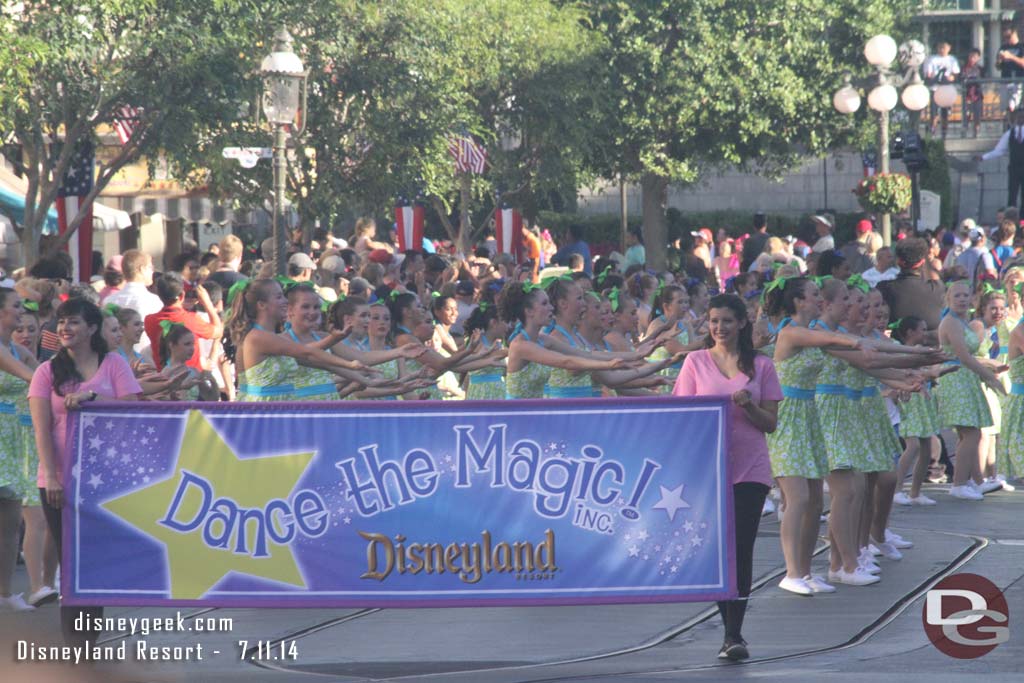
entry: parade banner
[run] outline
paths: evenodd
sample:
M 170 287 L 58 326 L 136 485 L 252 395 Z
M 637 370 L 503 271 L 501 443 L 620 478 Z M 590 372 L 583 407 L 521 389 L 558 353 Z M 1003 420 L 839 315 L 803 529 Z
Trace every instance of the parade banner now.
M 728 401 L 667 398 L 470 402 L 371 402 L 242 404 L 126 403 L 91 404 L 74 414 L 64 513 L 62 593 L 68 605 L 197 605 L 253 607 L 390 607 L 624 603 L 719 600 L 735 596 L 731 486 L 726 451 Z

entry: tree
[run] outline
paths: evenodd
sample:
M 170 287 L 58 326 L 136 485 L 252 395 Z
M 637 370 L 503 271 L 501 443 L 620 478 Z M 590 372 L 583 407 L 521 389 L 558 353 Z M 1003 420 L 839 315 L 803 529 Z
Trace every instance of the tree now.
M 649 259 L 655 268 L 664 268 L 666 236 L 665 209 L 669 182 L 693 183 L 715 168 L 737 166 L 775 177 L 809 155 L 818 154 L 852 134 L 850 124 L 832 110 L 831 98 L 843 71 L 863 70 L 862 46 L 868 36 L 884 31 L 890 32 L 909 15 L 910 0 L 788 0 L 781 2 L 702 0 L 658 0 L 643 3 L 595 0 L 585 3 L 591 24 L 607 38 L 605 88 L 616 107 L 605 123 L 607 148 L 597 158 L 617 160 L 597 170 L 610 179 L 622 172 L 641 182 L 644 230 Z
M 195 146 L 213 122 L 237 116 L 239 86 L 243 80 L 234 31 L 244 23 L 250 8 L 241 0 L 218 0 L 210 5 L 182 0 L 52 0 L 46 3 L 7 4 L 0 14 L 0 74 L 14 76 L 0 87 L 3 135 L 18 145 L 15 161 L 23 164 L 28 183 L 25 216 L 20 226 L 26 264 L 37 260 L 43 227 L 77 143 L 96 140 L 102 131 L 108 130 L 123 106 L 136 107 L 135 131 L 130 140 L 98 168 L 96 182 L 85 203 L 97 197 L 119 169 L 145 156 L 152 158 L 162 149 L 172 154 Z M 64 242 L 81 223 L 81 213 L 72 219 Z

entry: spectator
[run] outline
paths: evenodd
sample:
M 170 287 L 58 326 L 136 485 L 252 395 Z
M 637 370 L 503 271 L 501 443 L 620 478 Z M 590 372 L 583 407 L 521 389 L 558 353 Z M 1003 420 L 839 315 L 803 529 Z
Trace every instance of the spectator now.
M 704 260 L 704 255 L 706 252 L 706 246 L 701 237 L 695 237 L 689 246 L 688 251 L 684 254 L 682 266 L 687 275 L 707 284 L 710 272 Z
M 726 283 L 731 279 L 738 275 L 740 263 L 739 256 L 735 251 L 735 241 L 729 238 L 727 238 L 719 242 L 718 249 L 718 254 L 714 260 L 714 270 L 719 283 L 719 288 L 721 292 L 725 292 L 727 288 Z
M 867 219 L 862 219 L 857 224 L 855 230 L 856 236 L 855 240 L 844 245 L 840 250 L 852 273 L 863 273 L 874 265 L 872 254 L 876 253 L 882 242 L 881 238 L 874 230 L 872 222 Z
M 936 53 L 925 60 L 922 68 L 924 77 L 933 94 L 930 107 L 929 122 L 930 132 L 933 137 L 936 132 L 936 117 L 941 118 L 941 136 L 945 139 L 948 126 L 949 108 L 940 108 L 935 102 L 934 93 L 940 85 L 951 83 L 955 81 L 960 72 L 960 67 L 957 58 L 950 54 L 951 45 L 947 42 L 941 41 L 935 45 Z
M 835 242 L 832 234 L 834 227 L 832 220 L 827 216 L 819 214 L 812 217 L 816 233 L 818 238 L 811 250 L 818 254 L 835 249 Z
M 753 222 L 754 233 L 744 240 L 742 249 L 741 272 L 748 272 L 759 255 L 763 252 L 768 239 L 767 230 L 767 219 L 765 214 L 759 212 L 754 215 Z
M 1000 77 L 1007 80 L 1014 79 L 1020 79 L 1024 74 L 1024 47 L 1015 28 L 1005 28 L 1003 32 L 1003 42 L 1000 46 L 996 61 L 1000 69 Z M 1003 112 L 1013 112 L 1017 110 L 1021 100 L 1021 84 L 1017 82 L 1008 82 L 1000 94 Z
M 816 273 L 819 276 L 831 276 L 837 279 L 845 281 L 849 278 L 852 273 L 845 259 L 841 253 L 833 249 L 820 253 L 817 264 Z
M 393 246 L 385 242 L 381 242 L 376 240 L 377 225 L 374 219 L 366 217 L 362 217 L 357 220 L 352 240 L 352 245 L 357 254 L 364 258 L 370 252 L 376 249 L 383 249 L 391 253 L 395 252 Z
M 122 271 L 126 282 L 121 290 L 108 296 L 104 303 L 113 304 L 121 308 L 127 308 L 137 311 L 144 320 L 146 316 L 157 313 L 163 306 L 160 298 L 147 289 L 153 284 L 154 266 L 150 255 L 138 250 L 129 250 L 124 253 L 122 260 Z M 140 353 L 149 347 L 149 339 L 142 338 L 135 350 Z
M 992 251 L 992 255 L 997 269 L 1002 270 L 1006 264 L 1014 257 L 1015 253 L 1014 242 L 1017 230 L 1017 226 L 1013 220 L 1003 220 L 998 226 L 994 235 L 994 239 L 996 246 Z
M 873 287 L 877 287 L 878 284 L 883 281 L 889 281 L 895 279 L 899 273 L 899 268 L 895 266 L 895 261 L 891 247 L 883 247 L 876 252 L 876 264 L 862 273 L 862 277 Z
M 711 248 L 713 245 L 713 236 L 709 228 L 704 227 L 690 233 L 694 242 L 692 252 L 703 261 L 706 270 L 710 271 L 713 266 L 713 261 L 711 253 Z
M 528 261 L 532 262 L 531 281 L 536 282 L 538 278 L 538 274 L 544 260 L 541 241 L 540 237 L 523 222 L 521 229 L 525 254 Z
M 981 85 L 978 81 L 984 76 L 984 66 L 981 60 L 981 51 L 976 48 L 972 48 L 969 53 L 961 75 L 964 88 L 964 97 L 962 137 L 966 137 L 969 125 L 973 122 L 973 137 L 977 139 L 983 110 L 984 99 Z
M 241 264 L 244 251 L 244 245 L 238 237 L 233 235 L 226 235 L 219 243 L 219 260 L 217 270 L 208 277 L 221 286 L 222 290 L 227 292 L 235 283 L 247 279 L 238 272 Z
M 119 291 L 123 288 L 125 281 L 122 269 L 122 255 L 118 254 L 113 256 L 109 259 L 103 272 L 103 286 L 99 291 L 99 296 L 102 301 L 115 292 Z
M 196 339 L 216 340 L 222 337 L 224 329 L 216 308 L 201 284 L 194 289 L 209 318 L 208 322 L 197 314 L 185 310 L 183 306 L 184 296 L 184 281 L 179 274 L 171 272 L 163 275 L 157 283 L 157 290 L 164 307 L 155 313 L 144 316 L 144 327 L 151 346 L 153 360 L 159 370 L 167 360 L 161 357 L 160 340 L 164 333 L 161 325 L 162 321 L 183 325 L 195 335 Z M 201 354 L 201 345 L 196 343 L 192 357 L 186 362 L 187 366 L 200 370 L 204 369 Z
M 295 253 L 289 257 L 287 264 L 287 272 L 288 276 L 297 282 L 308 282 L 313 280 L 313 272 L 317 270 L 316 263 L 306 253 Z
M 456 285 L 454 297 L 457 305 L 457 309 L 458 313 L 457 318 L 450 330 L 451 334 L 458 336 L 464 336 L 464 324 L 469 318 L 477 307 L 475 302 L 476 292 L 476 288 L 471 280 L 459 280 Z
M 627 268 L 632 265 L 639 265 L 643 266 L 646 262 L 646 256 L 645 247 L 641 231 L 637 228 L 631 228 L 627 231 L 625 239 L 626 247 L 625 258 L 623 268 Z
M 583 271 L 589 276 L 593 276 L 591 254 L 589 246 L 584 240 L 584 230 L 583 226 L 576 224 L 569 225 L 567 243 L 553 256 L 552 263 L 556 265 L 565 266 L 569 266 L 569 257 L 573 254 L 579 254 L 583 257 L 584 261 Z
M 960 256 L 969 248 L 970 244 L 969 235 L 977 226 L 976 222 L 970 218 L 965 218 L 960 224 L 955 235 L 950 236 L 952 239 L 952 243 L 949 247 L 943 260 L 943 270 L 949 270 L 956 264 Z
M 880 282 L 877 288 L 882 294 L 890 310 L 890 319 L 895 320 L 912 315 L 925 319 L 929 330 L 929 338 L 926 343 L 933 344 L 937 343 L 937 330 L 940 320 L 940 313 L 944 306 L 945 288 L 941 281 L 924 278 L 923 271 L 928 251 L 927 243 L 922 239 L 914 237 L 901 240 L 895 245 L 894 251 L 898 268 L 900 272 L 894 280 Z
M 584 260 L 582 254 L 575 253 L 568 256 L 568 268 L 571 273 L 584 272 Z
M 956 263 L 965 270 L 967 278 L 971 281 L 973 290 L 973 283 L 980 279 L 998 279 L 998 272 L 992 255 L 986 248 L 986 238 L 983 228 L 975 227 L 968 232 L 968 239 L 970 246 L 957 258 Z
M 986 161 L 1008 155 L 1008 207 L 1017 208 L 1019 195 L 1024 188 L 1024 110 L 1017 109 L 1010 116 L 1010 126 L 1002 135 L 994 148 L 985 154 L 975 157 L 976 161 Z

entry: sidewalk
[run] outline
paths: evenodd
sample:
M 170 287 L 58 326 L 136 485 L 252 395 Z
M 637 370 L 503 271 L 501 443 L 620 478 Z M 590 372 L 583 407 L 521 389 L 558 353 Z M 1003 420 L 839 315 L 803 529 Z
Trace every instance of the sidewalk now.
M 188 646 L 200 641 L 208 653 L 221 652 L 200 662 L 157 666 L 146 663 L 144 679 L 134 676 L 127 680 L 156 680 L 156 675 L 172 679 L 210 681 L 370 680 L 424 675 L 442 681 L 517 681 L 610 675 L 620 681 L 631 672 L 647 672 L 642 680 L 653 680 L 665 672 L 708 667 L 711 678 L 734 678 L 715 658 L 723 635 L 714 605 L 684 604 L 666 605 L 389 610 L 323 610 L 217 609 L 203 616 L 234 619 L 231 633 L 154 633 L 145 639 L 152 646 Z M 782 562 L 775 516 L 764 517 L 756 549 L 755 580 L 761 586 L 753 593 L 744 631 L 755 661 L 864 642 L 873 647 L 921 649 L 914 672 L 932 671 L 937 675 L 976 670 L 977 663 L 950 660 L 929 645 L 922 629 L 920 598 L 913 597 L 960 555 L 981 544 L 972 535 L 1000 540 L 976 551 L 966 570 L 982 574 L 1004 588 L 1020 578 L 1024 564 L 1024 533 L 1018 526 L 1024 512 L 1024 493 L 995 492 L 979 504 L 949 499 L 942 486 L 927 489 L 941 504 L 931 508 L 898 508 L 890 526 L 915 543 L 900 562 L 881 560 L 883 581 L 864 588 L 840 586 L 837 594 L 800 597 L 777 589 Z M 59 633 L 56 606 L 21 615 L 0 614 L 0 681 L 23 681 L 40 666 L 32 663 L 11 668 L 12 639 L 33 632 Z M 239 660 L 239 640 L 253 647 L 258 640 L 276 642 L 283 638 L 287 647 L 294 641 L 297 658 L 266 662 L 264 669 Z M 1010 646 L 1022 640 L 1014 633 L 1010 642 L 981 660 L 992 673 L 1020 671 Z M 177 610 L 124 608 L 107 610 L 108 617 L 121 614 L 152 617 Z M 828 552 L 816 555 L 815 571 L 824 575 Z M 19 567 L 17 590 L 24 590 L 24 569 Z M 890 631 L 900 628 L 897 642 Z M 116 633 L 105 636 L 119 643 Z

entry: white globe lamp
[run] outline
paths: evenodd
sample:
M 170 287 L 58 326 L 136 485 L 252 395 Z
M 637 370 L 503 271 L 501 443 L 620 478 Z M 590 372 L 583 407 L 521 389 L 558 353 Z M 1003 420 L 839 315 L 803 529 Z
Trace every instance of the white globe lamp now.
M 833 99 L 834 108 L 839 112 L 843 114 L 851 114 L 858 110 L 860 106 L 861 100 L 860 96 L 856 89 L 849 85 L 846 85 L 835 92 Z
M 934 100 L 937 105 L 942 108 L 948 108 L 953 106 L 958 98 L 958 91 L 956 87 L 950 84 L 945 84 L 938 87 L 935 91 L 934 96 Z
M 868 106 L 873 110 L 879 112 L 888 112 L 895 108 L 898 100 L 898 93 L 893 85 L 883 84 L 874 88 L 868 95 Z
M 893 62 L 897 56 L 898 48 L 894 39 L 887 35 L 882 34 L 872 37 L 866 44 L 864 50 L 864 55 L 868 62 L 874 66 L 887 66 Z
M 928 106 L 930 98 L 930 93 L 927 87 L 921 83 L 912 83 L 905 88 L 901 95 L 901 101 L 908 111 L 920 111 Z

